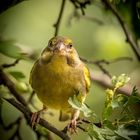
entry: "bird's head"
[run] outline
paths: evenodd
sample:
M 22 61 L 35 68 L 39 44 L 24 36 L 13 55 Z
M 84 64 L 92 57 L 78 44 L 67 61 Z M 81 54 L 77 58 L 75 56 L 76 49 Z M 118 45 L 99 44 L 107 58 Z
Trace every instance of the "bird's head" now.
M 56 55 L 70 57 L 78 57 L 78 55 L 74 47 L 73 48 L 73 44 L 72 40 L 66 37 L 58 36 L 51 38 L 48 43 L 48 46 L 43 50 L 42 55 L 43 59 L 46 55 L 47 53 L 48 55 L 48 53 L 52 55 Z
M 65 37 L 57 36 L 52 38 L 51 38 L 48 43 L 47 50 L 51 51 L 53 54 L 62 55 L 66 56 L 67 55 L 69 54 L 67 53 L 72 53 L 73 49 L 73 44 L 71 39 Z
M 65 56 L 76 54 L 77 56 L 77 53 L 73 46 L 73 43 L 71 39 L 65 37 L 57 36 L 52 38 L 51 38 L 48 43 L 48 46 L 46 47 L 42 53 L 49 52 L 52 54 L 60 55 Z

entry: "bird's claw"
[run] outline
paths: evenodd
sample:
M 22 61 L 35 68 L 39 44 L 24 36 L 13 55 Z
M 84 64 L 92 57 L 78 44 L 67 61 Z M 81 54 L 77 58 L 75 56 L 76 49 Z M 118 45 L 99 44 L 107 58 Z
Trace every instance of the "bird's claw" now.
M 68 125 L 68 131 L 71 133 L 69 134 L 73 134 L 76 133 L 77 135 L 77 121 L 75 120 L 71 120 L 69 124 Z
M 31 122 L 31 127 L 34 128 L 35 124 L 38 123 L 39 123 L 40 119 L 40 112 L 36 112 L 32 114 L 30 124 Z

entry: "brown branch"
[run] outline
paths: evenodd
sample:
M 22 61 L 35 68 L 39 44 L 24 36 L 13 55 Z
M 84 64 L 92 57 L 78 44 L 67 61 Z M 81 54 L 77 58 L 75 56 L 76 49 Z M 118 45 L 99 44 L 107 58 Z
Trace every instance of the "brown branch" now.
M 102 65 L 102 63 L 108 64 L 108 61 L 107 61 L 103 59 L 104 60 L 92 61 L 88 60 L 84 58 L 81 58 L 80 56 L 80 58 L 83 62 L 91 64 L 95 64 L 100 70 L 110 78 L 111 78 L 111 76 L 109 72 L 109 71 L 106 70 Z
M 55 31 L 54 36 L 57 36 L 59 31 L 60 24 L 62 17 L 62 16 L 64 9 L 66 0 L 62 0 L 61 8 L 59 13 L 58 18 L 55 24 L 54 23 Z
M 130 45 L 136 56 L 139 61 L 140 61 L 140 49 L 137 45 L 137 44 L 134 40 L 129 30 L 128 29 L 128 28 L 122 17 L 114 6 L 107 0 L 102 0 L 102 1 L 105 5 L 115 16 L 118 20 L 123 30 L 126 37 L 126 40 Z
M 91 4 L 91 1 L 89 0 L 82 1 L 76 0 L 70 0 L 76 9 L 79 9 L 80 8 L 82 15 L 85 15 L 85 11 L 83 10 L 87 7 L 86 6 Z
M 86 15 L 82 15 L 78 12 L 76 8 L 72 11 L 74 12 L 69 16 L 67 23 L 69 25 L 71 25 L 71 22 L 73 18 L 80 19 L 84 19 L 98 24 L 99 25 L 104 25 L 104 22 L 101 20 L 95 17 L 90 16 Z
M 109 62 L 109 63 L 113 63 L 121 61 L 133 61 L 133 59 L 134 58 L 125 56 L 123 57 L 119 57 L 114 59 Z
M 101 122 L 95 123 L 92 122 L 86 119 L 80 118 L 77 120 L 77 123 L 76 127 L 85 132 L 88 132 L 86 129 L 81 126 L 81 124 L 85 123 L 86 124 L 93 124 L 98 127 L 101 128 L 102 128 L 102 123 Z M 67 133 L 69 128 L 68 127 L 67 125 L 62 131 L 62 132 Z
M 94 84 L 94 82 L 105 88 L 113 88 L 111 83 L 111 79 L 106 75 L 100 72 L 95 71 L 91 70 L 90 71 L 91 79 L 93 82 Z M 131 92 L 133 88 L 133 86 L 129 84 L 126 84 L 124 87 L 120 88 L 117 90 L 118 92 L 123 94 L 127 96 L 130 96 L 131 94 Z
M 19 63 L 20 59 L 16 59 L 13 63 L 9 64 L 2 64 L 1 67 L 3 68 L 7 68 L 12 67 Z
M 124 56 L 125 57 L 120 57 L 110 60 L 106 60 L 104 59 L 92 61 L 93 60 L 88 60 L 84 58 L 82 58 L 80 57 L 81 60 L 86 63 L 93 64 L 108 64 L 106 65 L 113 63 L 121 61 L 132 61 L 134 60 L 130 57 Z
M 81 58 L 80 56 L 80 58 L 83 62 L 91 64 L 95 64 L 100 70 L 110 78 L 112 77 L 110 73 L 108 73 L 110 72 L 106 70 L 102 64 L 106 64 L 107 65 L 120 61 L 125 61 L 123 60 L 127 61 L 125 60 L 130 61 L 134 60 L 130 57 L 122 57 L 116 58 L 112 60 L 108 60 L 110 61 L 103 59 L 94 61 L 85 59 L 86 58 Z
M 51 124 L 43 119 L 41 118 L 40 117 L 39 124 L 46 128 L 50 131 L 62 138 L 64 140 L 70 140 L 70 137 L 66 134 L 60 131 Z M 6 101 L 10 103 L 10 104 L 14 106 L 23 113 L 29 124 L 30 124 L 30 120 L 32 113 L 31 111 L 27 109 L 28 108 L 24 106 L 15 100 L 16 99 L 10 98 L 12 99 L 5 99 Z
M 1 68 L 0 71 L 0 78 L 1 84 L 2 84 L 7 87 L 13 96 L 21 103 L 28 108 L 26 109 L 30 109 L 27 107 L 27 104 L 25 100 L 21 95 L 20 97 L 20 94 L 16 91 L 15 86 L 14 84 L 11 80 L 5 73 Z

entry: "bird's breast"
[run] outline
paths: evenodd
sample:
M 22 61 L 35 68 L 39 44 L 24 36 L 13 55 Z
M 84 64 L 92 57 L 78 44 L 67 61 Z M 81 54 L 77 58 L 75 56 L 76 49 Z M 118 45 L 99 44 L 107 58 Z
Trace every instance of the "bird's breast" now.
M 33 75 L 32 80 L 33 78 L 32 86 L 36 92 L 39 98 L 46 106 L 57 109 L 64 109 L 62 110 L 69 108 L 70 106 L 68 103 L 68 99 L 75 94 L 78 94 L 76 93 L 80 88 L 84 87 L 83 83 L 82 72 L 81 70 L 70 67 L 67 63 L 67 61 L 65 58 L 58 56 L 57 56 L 53 58 L 52 59 L 49 63 L 45 64 L 43 64 L 37 63 L 33 71 Z

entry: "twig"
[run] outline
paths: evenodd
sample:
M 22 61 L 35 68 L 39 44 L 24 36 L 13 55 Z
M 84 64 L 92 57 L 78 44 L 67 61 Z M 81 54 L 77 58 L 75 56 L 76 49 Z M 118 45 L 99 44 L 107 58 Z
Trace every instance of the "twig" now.
M 104 60 L 95 61 L 91 61 L 83 58 L 79 58 L 84 62 L 86 63 L 95 64 L 97 66 L 98 66 L 99 69 L 110 78 L 111 78 L 111 76 L 109 72 L 103 67 L 101 63 L 109 64 L 108 63 L 108 62 Z
M 108 70 L 105 69 L 100 63 L 96 63 L 96 64 L 102 72 L 108 76 L 110 79 L 112 77 Z
M 116 58 L 110 61 L 109 63 L 113 63 L 121 61 L 133 61 L 133 58 L 131 57 L 126 57 L 128 56 L 124 57 L 126 56 L 122 57 Z
M 59 31 L 60 24 L 62 17 L 62 16 L 64 9 L 66 0 L 62 0 L 61 8 L 59 14 L 58 18 L 55 24 L 54 23 L 55 31 L 54 35 L 57 36 Z
M 89 124 L 93 122 L 90 121 L 86 119 L 81 119 L 81 121 L 88 124 Z M 93 123 L 93 124 L 100 128 L 102 127 L 102 123 L 100 122 L 96 123 Z
M 67 24 L 68 22 L 68 25 L 71 25 L 71 22 L 73 18 L 80 19 L 80 18 L 91 21 L 92 22 L 99 24 L 97 25 L 102 25 L 105 23 L 103 21 L 95 17 L 90 16 L 86 15 L 82 15 L 78 12 L 76 8 L 75 8 L 72 14 L 69 16 L 68 20 Z
M 100 70 L 110 78 L 111 78 L 111 76 L 109 72 L 104 68 L 102 64 L 106 64 L 107 65 L 120 61 L 125 61 L 123 60 L 127 61 L 125 60 L 130 61 L 134 60 L 130 57 L 122 57 L 116 58 L 112 60 L 109 61 L 104 59 L 94 61 L 88 60 L 84 58 L 81 58 L 80 56 L 80 58 L 83 62 L 91 64 L 95 64 Z
M 104 59 L 92 61 L 93 60 L 88 60 L 84 58 L 82 58 L 80 57 L 81 60 L 86 63 L 93 64 L 100 64 L 98 63 L 103 64 L 108 64 L 106 65 L 113 63 L 121 61 L 133 61 L 133 58 L 125 56 L 124 57 L 120 57 L 110 60 L 106 60 Z
M 125 34 L 126 38 L 126 40 L 130 45 L 136 56 L 139 61 L 140 61 L 140 49 L 137 45 L 137 44 L 134 40 L 129 30 L 128 29 L 127 25 L 126 24 L 121 16 L 118 12 L 116 8 L 107 0 L 102 0 L 102 1 L 109 10 L 112 11 L 113 14 L 115 15 L 119 22 Z
M 77 123 L 76 127 L 80 129 L 85 132 L 88 132 L 86 129 L 81 126 L 81 124 L 85 123 L 88 124 L 93 124 L 100 128 L 102 127 L 102 126 L 101 122 L 95 123 L 92 122 L 86 119 L 82 119 L 80 117 L 77 121 Z M 64 129 L 62 131 L 62 132 L 67 133 L 68 131 L 68 126 L 64 127 Z
M 48 122 L 43 119 L 40 118 L 39 123 L 41 125 L 49 130 L 60 137 L 64 140 L 70 140 L 70 137 L 66 134 L 60 131 L 56 128 L 53 126 Z M 27 109 L 28 108 L 24 106 L 16 101 L 16 100 L 12 98 L 10 99 L 4 99 L 14 106 L 23 113 L 29 124 L 30 120 L 32 113 L 31 111 Z
M 125 122 L 119 121 L 121 122 L 118 121 L 112 122 L 112 125 L 117 125 L 130 124 L 136 124 L 140 123 L 139 120 L 131 120 L 129 121 L 123 121 Z
M 11 80 L 5 73 L 1 68 L 0 70 L 0 80 L 3 84 L 3 85 L 7 87 L 12 94 L 12 96 L 13 94 L 15 98 L 21 103 L 25 106 L 28 108 L 26 109 L 30 109 L 27 107 L 27 104 L 23 97 L 21 96 L 20 95 L 17 91 L 16 92 L 15 86 L 13 82 Z
M 72 2 L 76 9 L 80 8 L 83 16 L 84 14 L 85 16 L 85 11 L 83 10 L 87 7 L 85 6 L 91 4 L 90 0 L 81 1 L 77 0 L 69 0 Z
M 77 125 L 78 128 L 85 132 L 87 132 L 87 130 L 79 125 Z
M 13 63 L 9 64 L 2 64 L 1 67 L 3 68 L 7 68 L 12 67 L 19 63 L 20 59 L 16 59 Z

